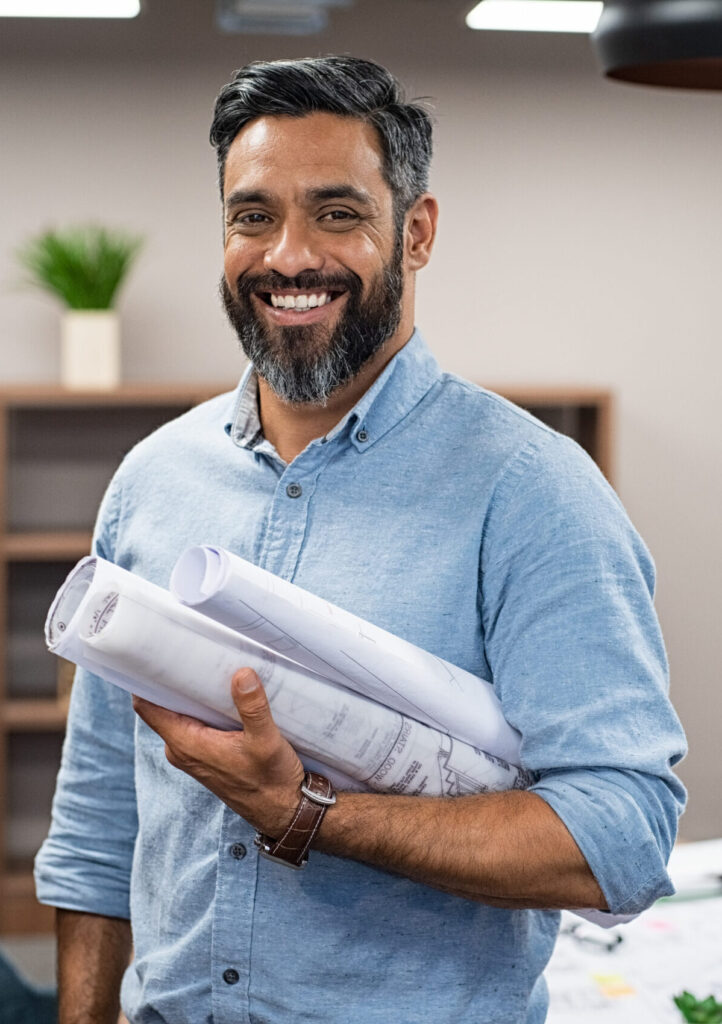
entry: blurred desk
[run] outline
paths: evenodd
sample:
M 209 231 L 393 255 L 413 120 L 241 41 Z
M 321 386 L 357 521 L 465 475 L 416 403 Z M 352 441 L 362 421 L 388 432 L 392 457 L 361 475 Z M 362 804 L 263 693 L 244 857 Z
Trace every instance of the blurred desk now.
M 562 932 L 546 973 L 551 996 L 547 1024 L 677 1024 L 684 1020 L 671 999 L 686 989 L 700 999 L 712 995 L 722 1002 L 722 839 L 677 846 L 669 869 L 679 893 L 674 899 L 662 900 L 630 924 L 607 931 L 580 922 L 571 915 L 563 914 Z M 617 934 L 623 938 L 614 945 Z

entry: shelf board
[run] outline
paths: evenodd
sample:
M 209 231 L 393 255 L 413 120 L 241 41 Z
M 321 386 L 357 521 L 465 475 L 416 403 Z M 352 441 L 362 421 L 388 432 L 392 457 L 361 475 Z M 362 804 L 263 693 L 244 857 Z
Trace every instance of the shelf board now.
M 0 537 L 0 553 L 9 561 L 59 561 L 79 559 L 90 552 L 93 534 L 89 531 L 73 531 L 49 532 L 17 532 Z
M 9 386 L 0 388 L 0 404 L 10 408 L 44 406 L 49 408 L 114 406 L 145 405 L 190 406 L 233 389 L 238 382 L 204 383 L 141 383 L 129 383 L 112 390 L 73 391 L 51 384 L 25 384 Z
M 4 935 L 39 934 L 53 931 L 54 908 L 40 905 L 35 898 L 35 889 L 31 864 L 26 867 L 13 870 L 0 879 L 0 934 Z
M 35 699 L 7 699 L 1 709 L 3 730 L 7 732 L 38 732 L 61 731 L 65 728 L 67 713 L 67 702 L 61 702 L 54 698 L 39 698 Z
M 576 406 L 605 406 L 611 399 L 611 392 L 607 389 L 588 386 L 557 386 L 516 384 L 518 385 L 490 384 L 483 383 L 483 386 L 494 392 L 503 396 L 520 405 L 549 406 L 569 405 Z

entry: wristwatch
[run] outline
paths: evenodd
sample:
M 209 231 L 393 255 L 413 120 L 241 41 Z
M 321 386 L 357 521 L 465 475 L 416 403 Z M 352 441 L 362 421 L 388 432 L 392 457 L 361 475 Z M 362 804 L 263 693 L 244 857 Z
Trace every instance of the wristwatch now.
M 308 849 L 320 826 L 327 809 L 336 802 L 336 796 L 331 782 L 319 773 L 307 771 L 301 787 L 301 798 L 290 825 L 283 835 L 277 841 L 257 831 L 254 841 L 260 855 L 275 862 L 297 869 L 305 868 L 308 858 Z

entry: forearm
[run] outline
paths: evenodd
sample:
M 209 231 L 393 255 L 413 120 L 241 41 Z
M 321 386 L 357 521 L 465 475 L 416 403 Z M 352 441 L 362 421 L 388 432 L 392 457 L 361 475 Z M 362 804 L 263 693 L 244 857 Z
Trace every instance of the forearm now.
M 593 907 L 606 909 L 604 897 L 576 843 L 556 813 L 536 794 L 520 791 L 453 798 L 410 797 L 347 793 L 339 794 L 337 804 L 327 812 L 315 845 L 326 853 L 362 861 L 461 896 L 498 906 L 544 908 Z
M 56 916 L 56 927 L 58 943 L 58 972 L 59 1024 L 116 1024 L 119 1013 L 119 995 L 121 979 L 130 959 L 131 945 L 131 929 L 127 920 L 58 909 Z

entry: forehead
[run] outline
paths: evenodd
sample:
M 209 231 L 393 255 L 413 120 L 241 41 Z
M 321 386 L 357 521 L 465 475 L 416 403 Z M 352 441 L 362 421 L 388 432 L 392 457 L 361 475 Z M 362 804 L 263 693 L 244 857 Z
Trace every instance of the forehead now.
M 292 187 L 299 191 L 325 184 L 350 184 L 378 195 L 385 191 L 390 196 L 390 190 L 383 176 L 383 160 L 380 142 L 376 130 L 358 118 L 344 117 L 326 113 L 314 113 L 302 117 L 272 116 L 257 118 L 242 129 L 232 143 L 227 156 L 224 177 L 224 195 L 237 188 L 262 188 L 267 191 L 275 192 Z

